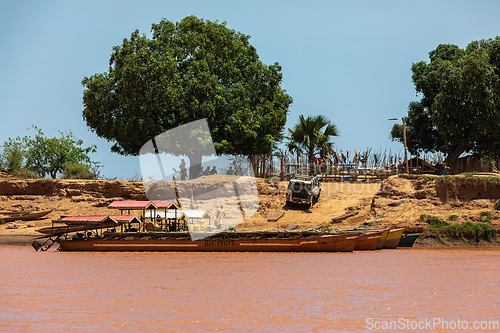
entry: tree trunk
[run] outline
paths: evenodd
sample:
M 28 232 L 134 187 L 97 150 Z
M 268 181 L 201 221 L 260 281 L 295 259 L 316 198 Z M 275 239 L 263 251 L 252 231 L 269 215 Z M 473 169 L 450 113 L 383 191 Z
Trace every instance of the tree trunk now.
M 458 160 L 460 156 L 466 149 L 466 145 L 464 144 L 452 144 L 450 147 L 448 155 L 446 159 L 446 163 L 448 167 L 452 167 Z
M 257 156 L 255 155 L 251 155 L 249 156 L 253 170 L 253 172 L 254 176 L 258 174 L 258 167 Z
M 188 154 L 187 156 L 189 160 L 189 179 L 193 179 L 197 178 L 200 174 L 202 166 L 201 164 L 202 162 L 202 154 L 198 153 L 191 153 L 193 154 Z
M 314 147 L 310 145 L 308 147 L 308 174 L 310 175 L 314 173 Z

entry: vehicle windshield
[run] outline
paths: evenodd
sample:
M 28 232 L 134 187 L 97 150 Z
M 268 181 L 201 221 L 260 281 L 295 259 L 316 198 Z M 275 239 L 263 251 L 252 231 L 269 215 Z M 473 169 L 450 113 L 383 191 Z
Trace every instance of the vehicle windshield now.
M 303 190 L 310 191 L 311 191 L 311 184 L 302 182 L 290 182 L 288 188 L 296 192 L 299 192 Z

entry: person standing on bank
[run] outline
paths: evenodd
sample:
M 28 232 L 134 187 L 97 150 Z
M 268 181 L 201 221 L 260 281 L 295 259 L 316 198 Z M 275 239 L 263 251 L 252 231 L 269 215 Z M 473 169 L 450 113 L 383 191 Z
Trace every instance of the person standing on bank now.
M 218 224 L 217 226 L 220 230 L 222 227 L 223 219 L 226 218 L 226 215 L 223 209 L 223 205 L 222 204 L 218 210 L 217 209 L 216 216 L 217 221 L 218 219 Z
M 187 171 L 186 164 L 184 159 L 181 159 L 181 162 L 179 167 L 181 172 L 181 180 L 186 180 L 187 175 Z

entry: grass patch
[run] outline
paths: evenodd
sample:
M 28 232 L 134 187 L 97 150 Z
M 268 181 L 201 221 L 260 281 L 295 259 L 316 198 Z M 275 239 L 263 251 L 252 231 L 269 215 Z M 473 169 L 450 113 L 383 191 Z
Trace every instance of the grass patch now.
M 451 225 L 431 226 L 430 229 L 435 229 L 438 239 L 446 245 L 446 241 L 443 242 L 444 238 L 445 237 L 449 239 L 455 240 L 472 241 L 477 243 L 481 241 L 486 241 L 491 242 L 496 240 L 497 233 L 496 229 L 492 227 L 486 223 L 479 223 L 475 224 L 467 221 L 464 225 Z
M 423 214 L 421 214 L 420 217 L 420 221 L 427 223 L 433 227 L 437 227 L 448 226 L 449 224 L 447 222 L 443 221 L 437 217 L 429 215 Z
M 447 218 L 451 221 L 456 221 L 458 218 L 458 216 L 456 215 L 451 215 Z
M 471 177 L 475 175 L 477 175 L 478 172 L 477 171 L 473 171 L 471 172 L 465 172 L 462 174 L 466 177 Z

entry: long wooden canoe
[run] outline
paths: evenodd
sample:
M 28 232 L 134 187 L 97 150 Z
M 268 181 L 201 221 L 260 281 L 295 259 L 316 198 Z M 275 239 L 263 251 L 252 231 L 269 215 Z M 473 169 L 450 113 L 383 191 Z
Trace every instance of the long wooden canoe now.
M 415 241 L 420 237 L 421 233 L 422 232 L 412 232 L 404 231 L 399 242 L 398 247 L 412 247 Z
M 276 237 L 267 237 L 271 234 L 265 234 L 261 237 L 249 237 L 243 232 L 227 232 L 202 239 L 192 240 L 188 237 L 184 237 L 183 233 L 106 233 L 104 239 L 59 239 L 60 251 L 189 251 L 212 252 L 349 252 L 353 251 L 360 233 L 345 233 L 339 234 L 311 233 L 310 236 L 292 232 Z
M 0 215 L 6 215 L 19 214 L 23 214 L 27 212 L 21 211 L 16 211 L 2 210 L 1 212 L 0 210 Z
M 8 222 L 12 222 L 18 220 L 32 220 L 40 218 L 45 216 L 49 214 L 53 210 L 47 210 L 43 211 L 35 212 L 28 213 L 30 212 L 21 213 L 17 213 L 9 215 L 4 215 L 0 218 L 4 223 Z
M 38 229 L 35 231 L 45 234 L 58 236 L 75 232 L 84 231 L 113 228 L 125 224 L 129 225 L 133 223 L 140 223 L 139 219 L 133 215 L 109 215 L 102 214 L 98 215 L 76 216 L 68 216 L 58 220 L 53 220 L 52 226 Z M 54 223 L 65 223 L 58 225 Z
M 355 250 L 376 250 L 377 246 L 379 243 L 383 230 L 379 230 L 377 231 L 370 231 L 364 232 L 358 237 L 356 245 L 354 249 Z
M 386 240 L 389 233 L 391 229 L 389 228 L 385 229 L 383 229 L 383 231 L 381 235 L 381 237 L 377 246 L 376 249 L 382 249 L 384 247 L 385 243 Z
M 82 225 L 55 225 L 55 226 L 40 228 L 35 231 L 48 235 L 61 235 L 75 232 L 100 229 L 105 229 L 115 227 L 119 224 L 112 222 L 106 222 L 99 225 L 94 226 Z
M 397 248 L 404 230 L 406 229 L 404 228 L 398 228 L 394 229 L 391 229 L 389 233 L 383 246 L 383 249 L 393 249 Z
M 7 213 L 9 214 L 4 214 L 0 215 L 0 224 L 10 222 L 12 222 L 16 220 L 19 220 L 19 217 L 24 213 Z

